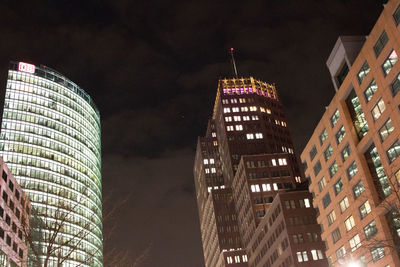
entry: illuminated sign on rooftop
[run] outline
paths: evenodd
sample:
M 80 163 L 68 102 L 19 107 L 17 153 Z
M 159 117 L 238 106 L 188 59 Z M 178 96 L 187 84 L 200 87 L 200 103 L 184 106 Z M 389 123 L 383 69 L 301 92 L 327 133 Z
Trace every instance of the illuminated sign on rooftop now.
M 31 73 L 35 73 L 35 65 L 22 62 L 19 62 L 18 69 L 20 71 Z

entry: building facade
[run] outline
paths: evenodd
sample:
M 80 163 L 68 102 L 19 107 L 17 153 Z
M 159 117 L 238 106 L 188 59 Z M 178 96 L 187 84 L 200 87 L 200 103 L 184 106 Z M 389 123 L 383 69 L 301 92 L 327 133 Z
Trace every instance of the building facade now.
M 339 38 L 327 62 L 336 93 L 315 129 L 313 134 L 301 155 L 301 159 L 306 168 L 306 175 L 310 180 L 310 190 L 314 197 L 314 204 L 319 213 L 318 220 L 323 229 L 322 238 L 326 243 L 327 249 L 326 253 L 332 266 L 341 266 L 345 264 L 354 264 L 354 266 L 399 266 L 400 244 L 399 240 L 400 228 L 399 210 L 400 154 L 400 109 L 400 66 L 397 62 L 400 51 L 400 0 L 390 0 L 385 6 L 377 22 L 367 37 L 344 36 Z
M 1 196 L 0 203 L 0 265 L 7 267 L 23 267 L 27 266 L 28 253 L 27 242 L 25 238 L 25 233 L 29 227 L 29 216 L 31 208 L 29 199 L 16 180 L 0 156 L 0 171 L 1 175 L 0 184 L 0 192 Z
M 47 245 L 51 237 L 55 247 L 59 245 L 62 247 L 50 253 L 49 266 L 57 266 L 62 258 L 62 266 L 102 266 L 102 214 L 101 191 L 101 160 L 100 115 L 92 99 L 77 85 L 62 75 L 47 67 L 18 62 L 10 62 L 6 87 L 2 96 L 3 107 L 0 135 L 0 154 L 31 201 L 32 211 L 40 220 L 36 228 L 43 228 L 38 241 L 42 247 L 38 249 L 42 262 L 47 252 Z M 53 237 L 54 225 L 60 224 L 57 235 Z
M 315 211 L 311 206 L 311 198 L 307 196 L 308 211 L 314 212 L 314 219 L 304 224 L 299 222 L 298 227 L 308 228 L 318 235 L 314 240 L 303 240 L 306 249 L 301 250 L 302 258 L 297 258 L 298 246 L 291 246 L 294 237 L 288 231 L 289 219 L 269 221 L 276 214 L 271 205 L 282 210 L 278 195 L 282 194 L 282 199 L 287 192 L 303 198 L 305 192 L 296 190 L 304 183 L 298 166 L 286 120 L 283 107 L 279 99 L 274 85 L 250 77 L 219 80 L 216 99 L 212 118 L 209 123 L 205 137 L 199 138 L 194 167 L 194 173 L 205 261 L 206 266 L 268 266 L 327 266 L 327 262 L 323 254 L 324 246 L 320 238 L 320 231 L 315 219 Z M 264 233 L 266 223 L 272 229 L 279 228 L 261 236 L 260 232 Z M 268 233 L 282 241 L 272 242 Z M 322 252 L 315 258 L 312 253 L 317 253 Z M 275 253 L 270 256 L 267 252 Z

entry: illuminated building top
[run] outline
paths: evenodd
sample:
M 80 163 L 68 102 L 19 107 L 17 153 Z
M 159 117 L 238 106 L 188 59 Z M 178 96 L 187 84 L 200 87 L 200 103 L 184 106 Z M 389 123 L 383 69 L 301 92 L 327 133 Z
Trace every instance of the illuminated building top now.
M 91 97 L 81 88 L 76 84 L 61 74 L 54 70 L 44 65 L 36 66 L 35 65 L 23 62 L 10 62 L 10 69 L 22 72 L 30 73 L 43 78 L 54 81 L 56 83 L 62 85 L 83 98 L 88 104 L 92 106 L 98 116 L 99 116 L 99 112 L 97 107 Z
M 227 95 L 233 95 L 254 94 L 259 95 L 264 97 L 273 99 L 278 100 L 277 92 L 274 84 L 272 84 L 258 80 L 257 80 L 250 76 L 249 78 L 228 78 L 220 79 L 218 85 L 216 101 L 214 106 L 213 119 L 215 119 L 215 116 L 217 104 L 220 100 L 220 94 Z

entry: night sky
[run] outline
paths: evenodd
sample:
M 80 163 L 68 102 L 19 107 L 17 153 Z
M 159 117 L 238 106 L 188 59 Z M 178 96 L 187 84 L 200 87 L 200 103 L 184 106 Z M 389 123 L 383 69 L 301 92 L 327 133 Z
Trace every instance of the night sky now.
M 136 266 L 185 266 L 204 266 L 192 171 L 197 136 L 204 135 L 214 102 L 218 78 L 232 76 L 228 53 L 230 47 L 235 47 L 239 76 L 250 76 L 276 84 L 279 96 L 286 107 L 288 122 L 299 154 L 335 92 L 325 63 L 339 35 L 368 35 L 383 8 L 383 0 L 264 0 L 232 1 L 100 0 L 81 0 L 13 1 L 5 0 L 0 2 L 0 60 L 1 86 L 5 89 L 5 77 L 9 60 L 13 60 L 45 65 L 57 70 L 78 84 L 92 96 L 100 111 L 102 119 L 103 196 L 112 194 L 110 206 L 129 195 L 129 201 L 114 214 L 117 227 L 108 246 L 128 251 L 134 260 L 146 250 L 149 256 Z

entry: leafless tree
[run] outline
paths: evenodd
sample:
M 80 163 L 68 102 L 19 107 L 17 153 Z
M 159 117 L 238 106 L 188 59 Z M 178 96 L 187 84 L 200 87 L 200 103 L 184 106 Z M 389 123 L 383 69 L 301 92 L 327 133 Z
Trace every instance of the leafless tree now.
M 83 201 L 59 201 L 55 202 L 47 201 L 31 209 L 30 221 L 24 220 L 21 223 L 21 229 L 23 234 L 23 238 L 28 247 L 29 254 L 28 263 L 22 264 L 24 265 L 39 267 L 62 267 L 73 258 L 77 267 L 82 266 L 97 266 L 96 262 L 104 262 L 103 266 L 110 267 L 122 267 L 137 266 L 146 259 L 150 249 L 150 246 L 143 251 L 139 256 L 131 257 L 126 249 L 118 250 L 113 248 L 108 244 L 115 232 L 117 224 L 114 214 L 128 202 L 129 196 L 116 201 L 110 196 L 103 199 L 103 215 L 100 222 L 111 226 L 107 231 L 103 233 L 103 246 L 108 248 L 104 252 L 104 257 L 102 258 L 102 245 L 95 249 L 87 249 L 90 241 L 93 241 L 91 233 L 98 230 L 95 218 L 82 218 L 76 216 L 76 212 L 80 207 Z M 83 250 L 86 254 L 80 254 Z

